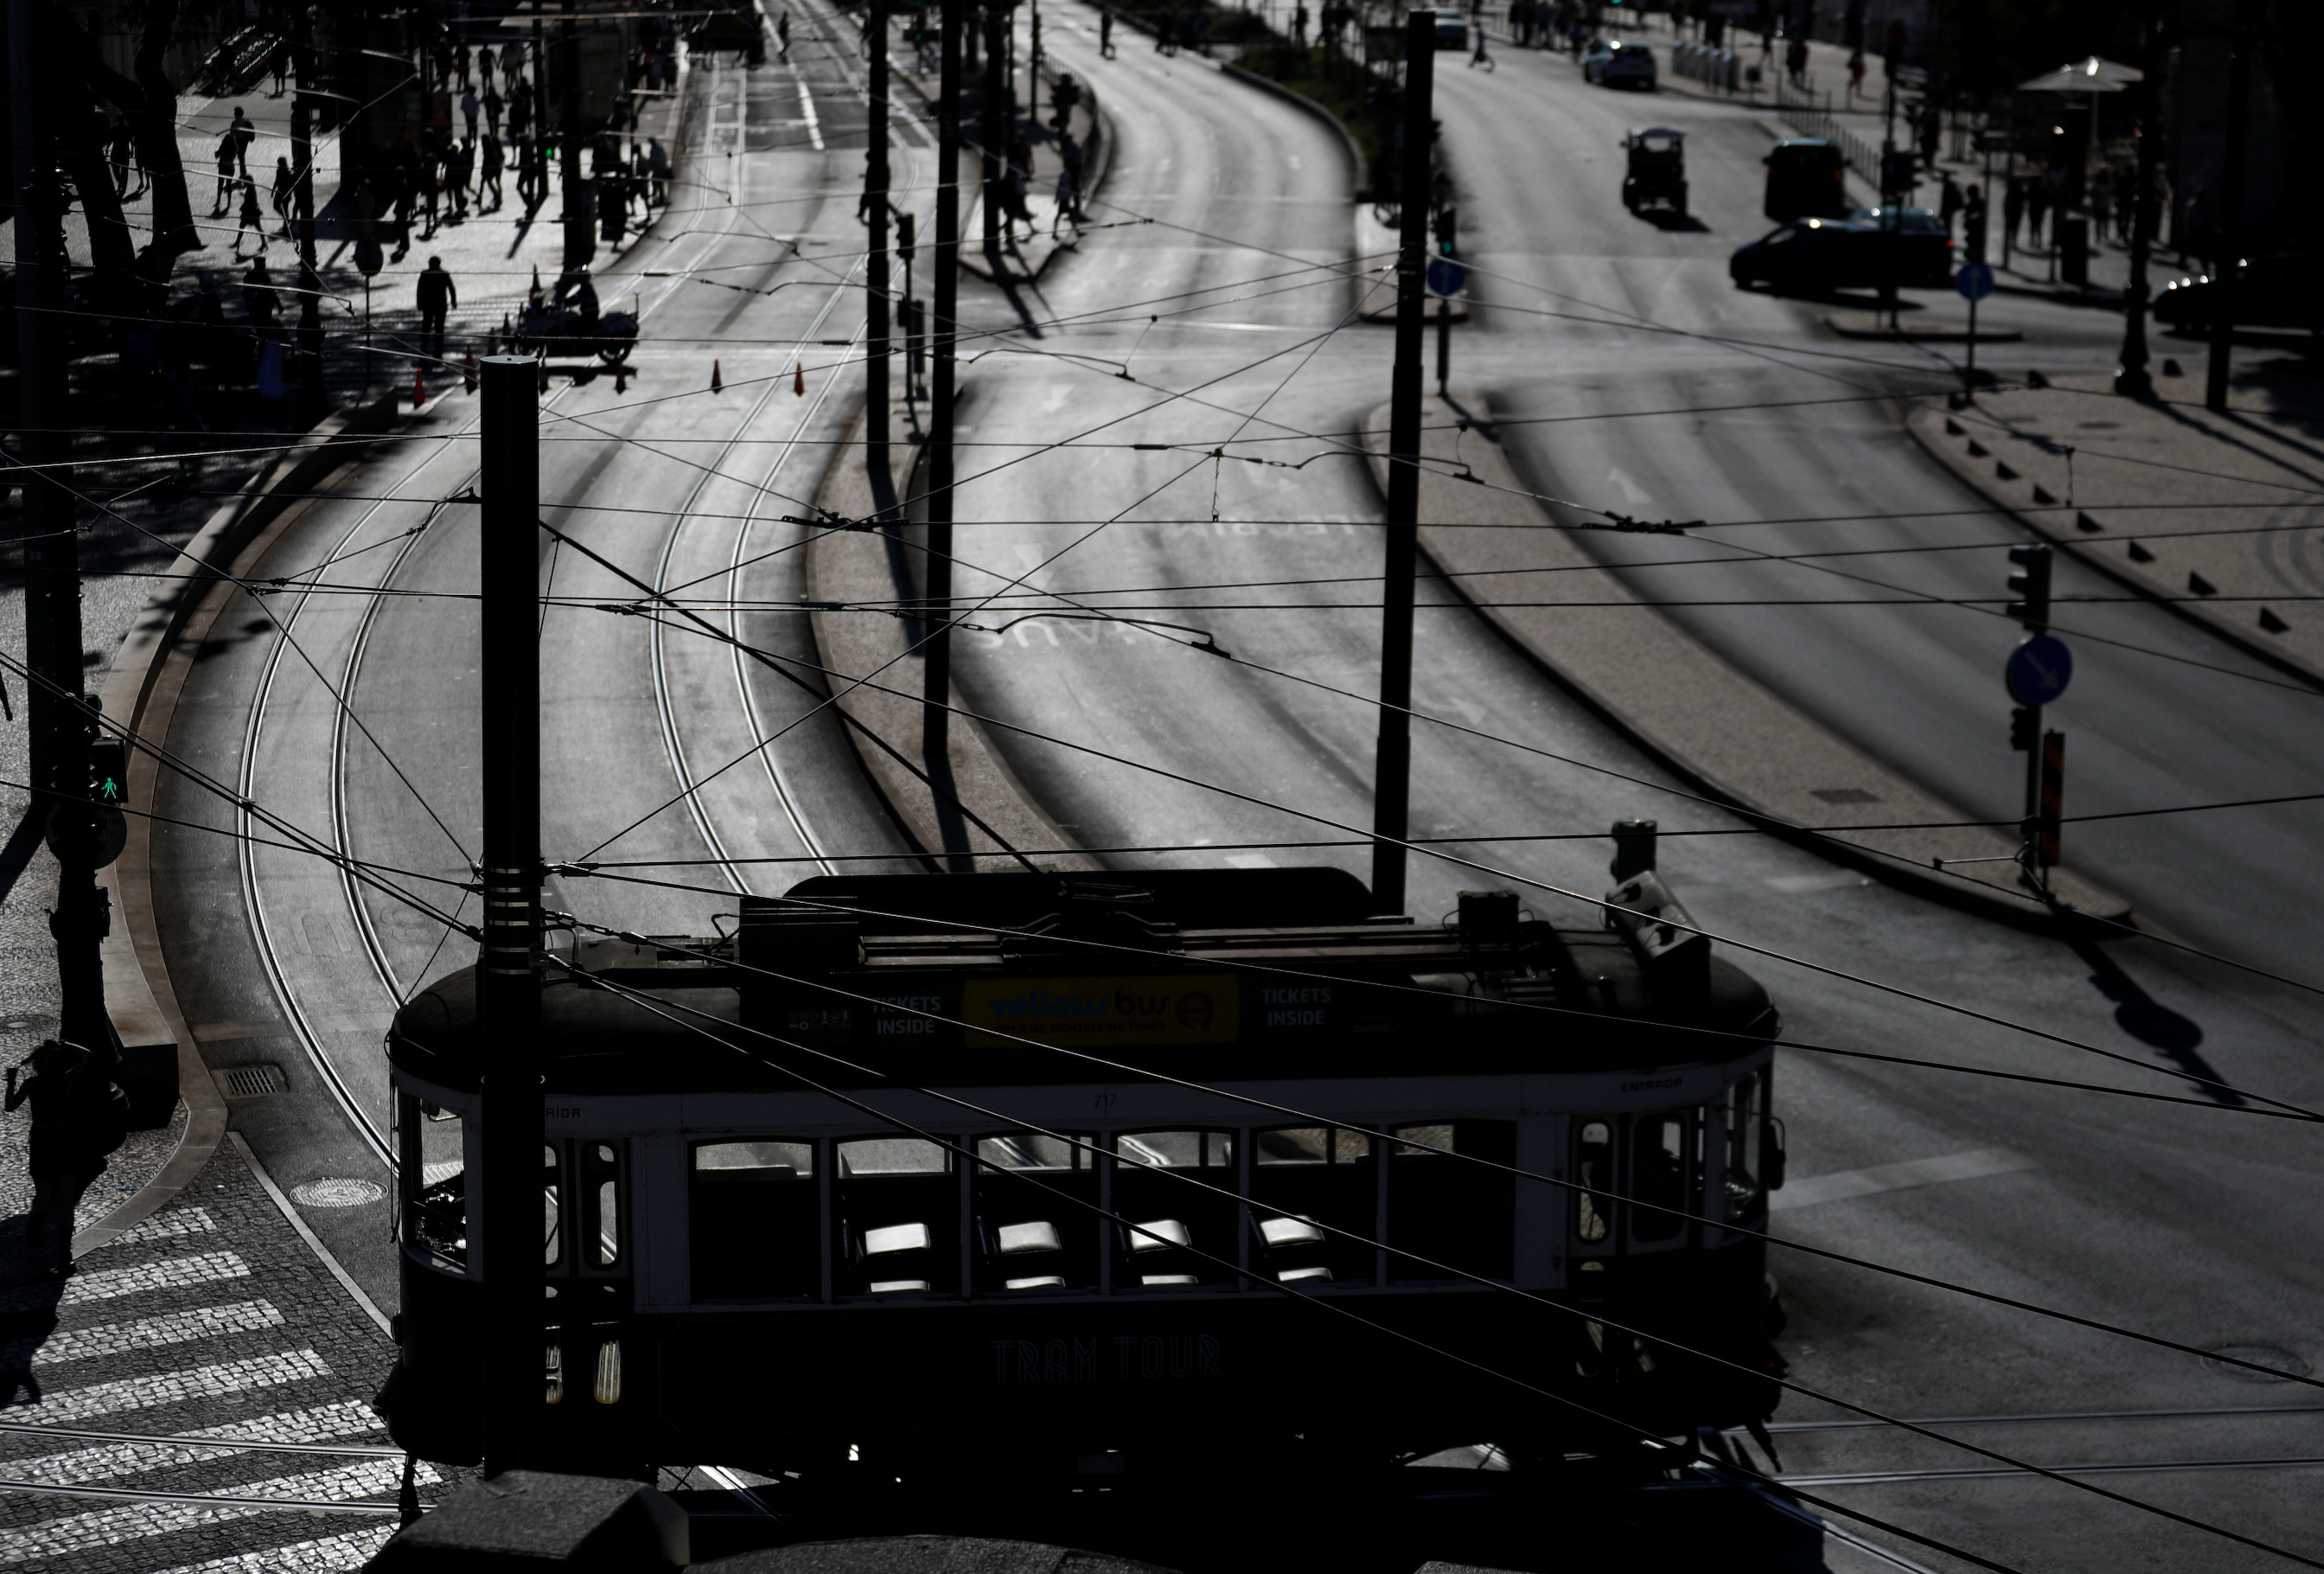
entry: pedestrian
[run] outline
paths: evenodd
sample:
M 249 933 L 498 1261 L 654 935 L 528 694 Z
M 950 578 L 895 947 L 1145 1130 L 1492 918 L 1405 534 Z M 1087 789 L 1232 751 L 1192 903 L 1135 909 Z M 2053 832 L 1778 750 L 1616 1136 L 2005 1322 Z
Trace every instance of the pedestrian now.
M 212 218 L 226 213 L 234 199 L 235 185 L 235 146 L 234 134 L 230 131 L 221 134 L 217 149 L 215 162 L 217 183 Z
M 457 78 L 463 87 L 467 88 L 470 83 L 470 51 L 464 39 L 455 49 L 453 59 Z
M 1058 147 L 1060 168 L 1056 188 L 1056 213 L 1053 218 L 1052 237 L 1056 239 L 1061 227 L 1070 221 L 1078 230 L 1082 218 L 1079 208 L 1079 189 L 1084 162 L 1084 153 L 1080 143 L 1070 133 L 1060 136 Z
M 1868 63 L 1865 52 L 1860 46 L 1851 51 L 1847 63 L 1849 77 L 1849 95 L 1851 101 L 1859 94 L 1867 72 Z
M 1805 88 L 1805 76 L 1810 60 L 1809 45 L 1804 33 L 1794 33 L 1787 45 L 1785 52 L 1785 68 L 1787 76 L 1793 86 L 1798 88 Z
M 776 28 L 779 45 L 779 60 L 787 62 L 790 43 L 790 23 L 788 12 L 787 8 L 779 13 Z
M 1474 45 L 1473 51 L 1468 62 L 1468 68 L 1473 69 L 1480 66 L 1489 72 L 1495 69 L 1495 63 L 1488 52 L 1488 34 L 1482 23 L 1482 17 L 1473 19 Z
M 509 137 L 513 142 L 521 142 L 531 128 L 532 90 L 529 81 L 521 78 L 513 78 L 509 102 Z
M 240 211 L 233 251 L 237 257 L 241 256 L 242 237 L 244 230 L 255 230 L 262 255 L 267 238 L 263 214 L 255 181 L 240 181 Z
M 1954 220 L 1961 209 L 1963 199 L 1961 190 L 1955 182 L 1950 171 L 1941 173 L 1940 216 L 1949 237 L 1953 232 Z
M 446 321 L 448 310 L 457 305 L 456 289 L 453 277 L 443 268 L 440 256 L 432 255 L 417 281 L 416 294 L 420 320 L 420 354 L 440 362 L 443 358 Z
M 272 97 L 279 98 L 285 95 L 287 71 L 290 60 L 290 51 L 286 42 L 278 42 L 270 60 L 272 79 Z
M 2005 187 L 2003 208 L 2005 246 L 2016 247 L 2026 205 L 2026 193 L 2023 179 L 2013 178 L 2007 181 Z
M 1013 241 L 1015 224 L 1024 223 L 1028 241 L 1038 233 L 1030 213 L 1028 200 L 1029 181 L 1033 160 L 1033 149 L 1028 137 L 1020 131 L 1010 144 L 1004 174 L 1008 237 Z
M 1176 7 L 1167 7 L 1161 12 L 1157 23 L 1155 45 L 1156 51 L 1167 56 L 1176 54 L 1178 14 Z
M 502 181 L 504 164 L 504 153 L 498 137 L 488 130 L 482 140 L 479 149 L 480 170 L 478 190 L 480 212 L 497 212 L 503 205 Z M 489 194 L 490 207 L 483 207 L 484 199 Z
M 446 184 L 449 208 L 449 223 L 463 223 L 466 215 L 468 190 L 473 179 L 475 153 L 474 141 L 464 140 L 447 151 L 445 161 Z
M 495 68 L 497 63 L 493 47 L 489 42 L 478 47 L 475 56 L 476 70 L 482 84 L 488 93 L 493 91 Z
M 1964 245 L 1968 261 L 1987 262 L 1986 245 L 1987 224 L 1987 213 L 1985 197 L 1981 186 L 1971 185 L 1965 195 L 1962 209 Z
M 408 254 L 418 190 L 418 181 L 411 150 L 406 148 L 404 155 L 391 167 L 387 174 L 397 240 L 394 249 L 387 260 L 398 263 Z
M 1115 17 L 1113 8 L 1110 5 L 1102 8 L 1100 24 L 1101 55 L 1102 59 L 1111 60 L 1115 58 L 1115 48 L 1112 38 Z
M 488 79 L 484 84 L 482 99 L 487 127 L 494 136 L 499 135 L 504 101 L 497 88 Z
M 33 1197 L 25 1228 L 28 1253 L 38 1272 L 60 1278 L 72 1271 L 71 1244 L 75 1209 L 82 1195 L 106 1167 L 106 1157 L 120 1146 L 129 1125 L 126 1099 L 95 1051 L 74 1043 L 46 1039 L 5 1076 L 5 1110 L 12 1113 L 29 1103 L 32 1126 L 26 1145 Z
M 254 124 L 246 116 L 242 106 L 236 105 L 233 109 L 228 134 L 233 140 L 236 166 L 239 173 L 244 178 L 248 178 L 248 153 L 255 136 Z
M 2112 218 L 2113 190 L 2110 173 L 2102 173 L 2100 177 L 2091 182 L 2089 199 L 2092 220 L 2092 233 L 2094 239 L 2103 239 L 2107 233 Z
M 649 166 L 651 181 L 650 202 L 654 205 L 667 206 L 669 199 L 669 182 L 672 172 L 669 153 L 656 137 L 649 140 Z
M 282 223 L 281 235 L 286 237 L 290 234 L 290 211 L 296 189 L 296 176 L 287 157 L 279 156 L 271 193 L 272 205 L 276 217 Z
M 108 144 L 108 159 L 113 170 L 116 187 L 116 196 L 125 199 L 128 195 L 134 159 L 134 139 L 126 118 L 122 118 L 115 123 Z
M 2029 177 L 2027 181 L 2026 207 L 2028 245 L 2037 248 L 2042 247 L 2043 224 L 2052 206 L 2052 195 L 2049 181 L 2038 177 Z
M 475 139 L 481 102 L 473 87 L 464 89 L 459 100 L 459 106 L 465 121 L 466 138 L 472 142 Z

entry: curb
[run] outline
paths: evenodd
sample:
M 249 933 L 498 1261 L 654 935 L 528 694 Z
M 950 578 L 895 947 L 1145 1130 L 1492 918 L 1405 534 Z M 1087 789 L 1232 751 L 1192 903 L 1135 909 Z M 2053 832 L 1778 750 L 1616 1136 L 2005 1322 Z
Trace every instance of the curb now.
M 1774 834 L 1894 886 L 2016 926 L 2052 931 L 2079 916 L 2130 922 L 2130 903 L 2067 867 L 2055 873 L 2062 912 L 2015 890 L 1937 871 L 1927 859 L 2006 856 L 2016 844 L 1992 828 L 1960 825 L 1968 817 L 1734 668 L 1676 624 L 1646 607 L 1613 607 L 1624 620 L 1618 639 L 1587 623 L 1601 610 L 1503 607 L 1476 601 L 1463 579 L 1449 586 L 1522 655 L 1698 794 L 1745 814 Z M 1513 600 L 1635 602 L 1626 586 L 1528 498 L 1453 485 L 1454 475 L 1423 469 L 1422 517 L 1446 522 L 1421 526 L 1421 548 L 1439 572 L 1533 568 L 1544 570 L 1537 587 L 1518 572 L 1496 577 Z M 1493 431 L 1489 401 L 1470 390 L 1434 403 L 1439 412 L 1462 417 L 1470 430 L 1425 433 L 1427 458 L 1458 464 L 1480 478 L 1528 492 Z M 1365 441 L 1376 482 L 1384 479 L 1386 407 L 1365 417 Z M 1947 826 L 1932 831 L 1881 831 L 1872 828 L 1896 820 Z M 1463 530 L 1480 523 L 1539 524 L 1539 534 L 1504 528 Z M 1852 812 L 1868 828 L 1852 835 L 1846 821 Z
M 1947 443 L 1947 425 L 1958 426 L 1943 408 L 1924 403 L 1910 410 L 1902 423 L 1907 432 L 1940 466 L 2032 537 L 2064 551 L 2075 560 L 2247 656 L 2314 688 L 2324 690 L 2324 670 L 2284 651 L 2260 643 L 2249 629 L 2230 622 L 2205 604 L 2173 597 L 2169 586 L 2093 549 L 2103 541 L 2120 545 L 2124 536 L 2098 537 L 2058 530 L 2045 515 L 2020 512 L 2020 505 L 2035 499 L 2010 497 L 1994 486 L 1995 477 L 1973 468 L 1969 456 Z M 2103 514 L 2104 505 L 2087 505 Z
M 107 1010 L 124 1048 L 175 1053 L 180 1095 L 189 1107 L 189 1122 L 175 1151 L 156 1176 L 100 1220 L 76 1234 L 71 1247 L 76 1256 L 106 1245 L 157 1210 L 191 1182 L 215 1154 L 226 1133 L 226 1107 L 178 1005 L 154 923 L 150 878 L 152 821 L 132 815 L 124 851 L 100 876 L 119 920 L 101 946 Z M 396 401 L 392 396 L 328 417 L 279 458 L 254 489 L 220 506 L 173 561 L 171 571 L 184 577 L 149 599 L 116 654 L 100 694 L 106 718 L 139 736 L 180 633 L 251 542 L 340 467 L 369 451 L 368 435 L 392 428 Z M 131 750 L 128 785 L 133 801 L 152 803 L 159 767 L 152 755 Z

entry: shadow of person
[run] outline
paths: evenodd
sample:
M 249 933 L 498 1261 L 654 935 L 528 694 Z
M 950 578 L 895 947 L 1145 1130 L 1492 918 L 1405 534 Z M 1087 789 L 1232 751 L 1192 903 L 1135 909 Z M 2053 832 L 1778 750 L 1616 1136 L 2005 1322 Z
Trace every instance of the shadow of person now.
M 2074 951 L 2091 968 L 2091 982 L 2114 1004 L 2116 1024 L 2134 1039 L 2154 1049 L 2190 1076 L 2201 1079 L 2197 1088 L 2202 1095 L 2228 1106 L 2244 1106 L 2246 1099 L 2220 1085 L 2225 1079 L 2199 1051 L 2204 1036 L 2200 1024 L 2154 999 L 2094 941 L 2074 941 Z
M 67 1282 L 50 1272 L 49 1252 L 35 1249 L 29 1213 L 0 1220 L 0 1408 L 40 1402 L 40 1383 L 31 1369 L 35 1355 L 57 1327 L 57 1310 Z

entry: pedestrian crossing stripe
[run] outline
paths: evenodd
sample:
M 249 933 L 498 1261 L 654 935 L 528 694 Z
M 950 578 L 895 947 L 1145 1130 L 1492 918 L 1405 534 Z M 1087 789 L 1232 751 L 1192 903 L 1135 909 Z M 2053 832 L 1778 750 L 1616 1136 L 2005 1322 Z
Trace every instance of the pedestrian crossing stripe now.
M 247 1277 L 251 1271 L 243 1258 L 232 1251 L 224 1251 L 121 1268 L 82 1273 L 68 1282 L 61 1304 L 73 1305 L 142 1292 L 162 1291 Z
M 282 1326 L 285 1316 L 269 1301 L 258 1300 L 222 1306 L 199 1308 L 139 1320 L 109 1324 L 17 1340 L 0 1347 L 0 1370 L 26 1370 L 36 1356 L 43 1367 L 153 1348 L 162 1346 Z
M 331 1376 L 332 1369 L 313 1348 L 297 1350 L 94 1384 L 77 1389 L 48 1393 L 33 1403 L 9 1408 L 9 1419 L 61 1424 L 106 1415 L 224 1397 L 256 1389 Z
M 251 1552 L 239 1553 L 164 1570 L 161 1574 L 328 1574 L 362 1568 L 396 1531 L 395 1526 L 376 1526 L 352 1532 Z
M 306 1504 L 392 1496 L 400 1490 L 401 1466 L 392 1460 L 365 1461 L 235 1486 L 231 1495 L 254 1501 L 226 1503 L 149 1502 L 124 1504 L 14 1528 L 0 1549 L 0 1566 L 51 1557 L 70 1557 L 126 1543 L 280 1510 L 263 1499 Z M 417 1468 L 416 1481 L 431 1486 L 441 1478 L 424 1463 Z
M 114 1247 L 191 1235 L 214 1232 L 217 1227 L 207 1210 L 198 1207 L 190 1207 L 155 1216 L 130 1228 L 109 1244 Z
M 202 1446 L 192 1440 L 222 1437 L 287 1443 L 320 1442 L 364 1436 L 382 1430 L 380 1420 L 365 1402 L 346 1401 L 303 1411 L 290 1412 L 188 1431 L 185 1444 L 115 1443 L 0 1461 L 0 1473 L 20 1480 L 60 1485 L 100 1482 L 245 1455 L 245 1451 L 231 1446 Z

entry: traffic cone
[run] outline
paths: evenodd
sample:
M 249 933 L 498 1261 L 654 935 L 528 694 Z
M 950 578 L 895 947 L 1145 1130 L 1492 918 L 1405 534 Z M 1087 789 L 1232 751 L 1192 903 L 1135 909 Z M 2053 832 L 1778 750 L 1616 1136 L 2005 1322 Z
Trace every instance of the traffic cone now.
M 475 354 L 472 346 L 465 354 L 463 364 L 463 392 L 473 394 L 477 391 L 478 376 Z
M 427 397 L 424 386 L 422 368 L 415 365 L 411 395 L 412 408 L 416 410 L 423 406 Z
M 795 362 L 794 390 L 795 395 L 804 396 L 805 390 L 803 364 Z
M 710 384 L 711 391 L 715 394 L 724 391 L 719 361 L 715 357 Z

